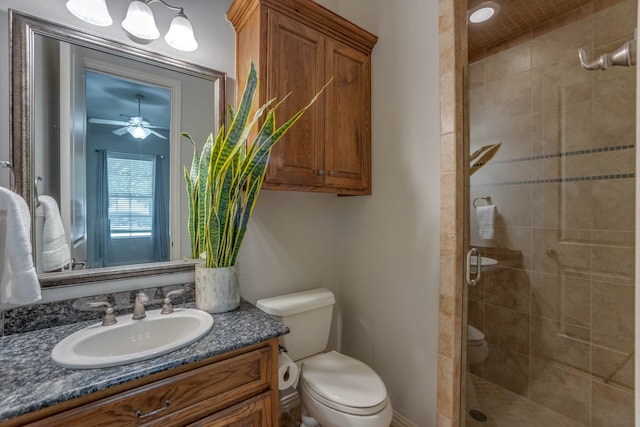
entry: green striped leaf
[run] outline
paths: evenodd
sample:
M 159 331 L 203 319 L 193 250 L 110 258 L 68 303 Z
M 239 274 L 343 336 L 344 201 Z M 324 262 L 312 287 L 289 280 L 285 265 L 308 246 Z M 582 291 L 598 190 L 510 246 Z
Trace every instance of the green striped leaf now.
M 311 106 L 326 86 L 302 109 L 279 127 L 276 126 L 275 110 L 280 104 L 275 99 L 264 103 L 249 119 L 251 107 L 259 84 L 255 67 L 252 62 L 238 110 L 228 107 L 230 124 L 226 133 L 223 126 L 215 138 L 210 134 L 199 156 L 194 142 L 187 133 L 182 134 L 194 146 L 194 156 L 190 171 L 184 170 L 190 210 L 188 225 L 193 257 L 198 257 L 201 252 L 206 252 L 206 267 L 227 267 L 235 265 L 239 251 L 264 180 L 271 149 Z M 263 119 L 263 123 L 252 143 L 247 141 L 250 132 Z

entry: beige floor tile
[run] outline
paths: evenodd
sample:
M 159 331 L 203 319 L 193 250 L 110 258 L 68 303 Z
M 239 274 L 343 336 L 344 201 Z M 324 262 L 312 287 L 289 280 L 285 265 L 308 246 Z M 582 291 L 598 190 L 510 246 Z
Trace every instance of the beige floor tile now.
M 467 375 L 466 405 L 467 409 L 475 409 L 480 410 L 488 416 L 487 422 L 477 422 L 467 415 L 465 423 L 466 427 L 549 427 L 584 427 L 584 425 L 508 391 L 477 376 L 471 374 Z

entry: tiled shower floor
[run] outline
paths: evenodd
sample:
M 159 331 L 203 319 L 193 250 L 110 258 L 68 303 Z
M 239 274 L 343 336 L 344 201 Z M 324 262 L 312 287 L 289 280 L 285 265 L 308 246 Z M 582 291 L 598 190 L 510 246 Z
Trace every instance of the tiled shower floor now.
M 467 373 L 466 427 L 562 427 L 584 427 L 584 425 L 500 387 L 473 374 Z M 479 422 L 471 418 L 467 412 L 471 409 L 481 410 L 489 419 L 485 422 Z

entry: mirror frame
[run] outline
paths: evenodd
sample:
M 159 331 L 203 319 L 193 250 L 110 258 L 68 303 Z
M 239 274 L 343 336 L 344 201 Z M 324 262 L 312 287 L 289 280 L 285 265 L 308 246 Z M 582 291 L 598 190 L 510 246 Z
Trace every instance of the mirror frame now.
M 35 154 L 35 148 L 31 138 L 34 133 L 32 118 L 34 104 L 34 74 L 33 69 L 35 36 L 39 35 L 129 59 L 211 81 L 216 86 L 219 128 L 225 121 L 225 101 L 226 73 L 187 62 L 125 44 L 9 9 L 9 65 L 10 69 L 9 84 L 10 106 L 9 111 L 10 133 L 10 156 L 12 160 L 13 172 L 10 184 L 16 193 L 21 195 L 27 202 L 31 212 L 35 212 L 35 202 L 32 195 L 34 178 L 32 159 Z M 193 271 L 196 260 L 184 260 L 101 268 L 63 272 L 37 274 L 42 287 L 60 286 L 154 275 Z M 32 230 L 35 230 L 35 218 L 32 214 Z

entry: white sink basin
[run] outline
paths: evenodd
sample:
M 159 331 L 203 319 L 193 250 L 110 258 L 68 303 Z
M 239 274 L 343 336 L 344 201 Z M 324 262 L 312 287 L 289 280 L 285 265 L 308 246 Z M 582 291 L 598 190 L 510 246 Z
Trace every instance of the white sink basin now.
M 213 319 L 211 315 L 201 310 L 176 308 L 173 313 L 164 315 L 158 310 L 147 311 L 145 319 L 133 320 L 131 314 L 119 316 L 116 325 L 103 326 L 99 323 L 71 334 L 58 343 L 51 352 L 51 358 L 57 364 L 64 367 L 83 369 L 109 367 L 126 364 L 159 356 L 181 348 L 203 337 L 213 327 Z

